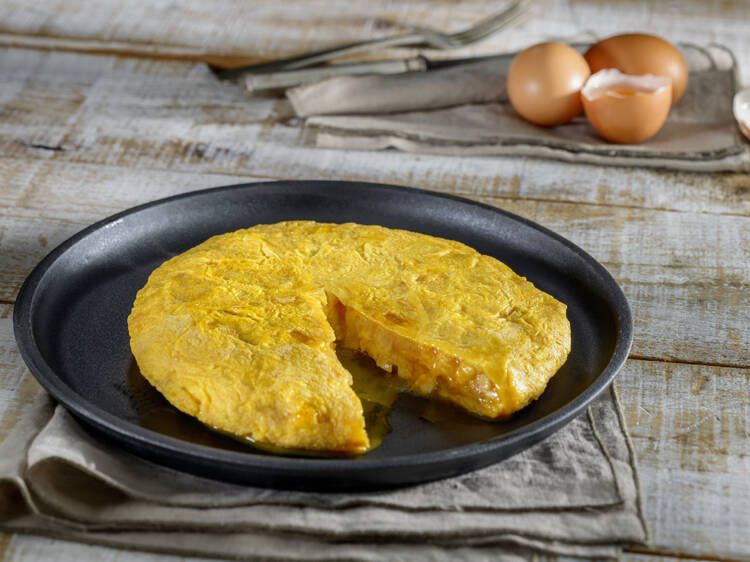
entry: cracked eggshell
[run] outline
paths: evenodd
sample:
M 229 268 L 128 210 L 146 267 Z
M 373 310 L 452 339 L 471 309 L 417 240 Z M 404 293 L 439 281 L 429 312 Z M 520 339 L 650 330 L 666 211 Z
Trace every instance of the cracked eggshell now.
M 581 91 L 581 96 L 584 110 L 587 117 L 600 136 L 611 142 L 623 144 L 633 144 L 642 142 L 654 136 L 662 127 L 670 110 L 672 97 L 671 82 L 668 77 L 651 75 L 633 76 L 624 74 L 617 70 L 609 69 L 597 72 L 590 77 Z

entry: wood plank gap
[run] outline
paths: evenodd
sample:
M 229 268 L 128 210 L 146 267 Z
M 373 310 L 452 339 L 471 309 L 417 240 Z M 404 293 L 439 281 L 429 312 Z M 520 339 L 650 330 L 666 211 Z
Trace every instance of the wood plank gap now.
M 696 560 L 718 562 L 743 562 L 739 559 L 719 557 L 708 554 L 702 554 L 682 553 L 665 551 L 625 547 L 622 551 L 631 554 L 655 556 L 670 558 Z
M 290 177 L 278 175 L 259 174 L 255 174 L 251 172 L 238 172 L 230 170 L 222 170 L 214 172 L 210 171 L 206 172 L 198 172 L 207 175 L 212 175 L 231 176 L 239 178 L 258 179 L 269 181 L 306 181 L 296 177 Z M 73 164 L 82 166 L 106 168 L 132 170 L 135 166 L 118 164 L 81 161 L 66 162 L 61 160 L 54 162 L 58 164 Z M 151 166 L 138 166 L 138 169 L 147 170 L 157 172 L 167 172 L 172 174 L 195 175 L 196 172 L 185 170 L 155 167 Z M 52 162 L 46 158 L 39 158 L 31 154 L 21 156 L 4 154 L 0 154 L 0 159 L 5 159 L 13 161 L 26 160 L 32 162 L 42 161 L 43 162 Z M 64 147 L 49 146 L 43 145 L 26 145 L 32 148 L 35 148 L 46 151 L 66 151 Z M 11 208 L 10 206 L 0 204 L 0 208 Z M 16 141 L 20 144 L 26 141 Z M 361 180 L 350 180 L 353 181 L 363 181 Z
M 65 38 L 46 36 L 32 36 L 20 34 L 15 34 L 7 31 L 0 32 L 0 47 L 25 49 L 45 51 L 62 51 L 92 55 L 117 56 L 162 60 L 172 60 L 190 62 L 203 62 L 217 69 L 228 69 L 246 65 L 267 62 L 268 58 L 233 55 L 224 55 L 198 52 L 185 48 L 164 45 L 112 42 L 104 42 L 71 38 Z
M 14 306 L 16 301 L 4 299 L 0 298 L 0 305 L 2 305 L 2 304 Z
M 656 211 L 682 214 L 683 213 L 704 214 L 708 215 L 725 216 L 750 217 L 750 213 L 717 212 L 705 211 L 689 211 L 659 207 L 647 207 L 643 206 L 612 203 L 602 203 L 586 201 L 578 201 L 522 196 L 489 195 L 481 195 L 474 198 L 479 198 L 495 200 L 524 201 L 534 202 L 563 204 L 581 206 L 630 209 Z
M 655 264 L 636 262 L 616 262 L 604 260 L 598 260 L 600 264 L 606 267 L 653 267 Z M 658 264 L 658 267 L 671 270 L 688 270 L 695 269 L 695 266 L 690 264 L 674 264 L 666 263 L 664 264 Z M 708 270 L 718 270 L 725 271 L 728 267 L 721 265 L 711 265 L 708 264 L 700 266 Z
M 688 365 L 738 369 L 750 369 L 750 365 L 716 362 L 708 362 L 692 360 L 685 360 L 673 358 L 663 358 L 637 355 L 632 354 L 627 357 L 633 360 L 647 361 L 652 362 L 671 363 Z

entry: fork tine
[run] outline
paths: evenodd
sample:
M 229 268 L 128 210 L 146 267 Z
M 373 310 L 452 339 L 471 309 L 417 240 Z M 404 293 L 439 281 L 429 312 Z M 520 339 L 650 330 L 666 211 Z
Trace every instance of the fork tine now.
M 510 22 L 520 15 L 525 9 L 525 2 L 520 0 L 509 9 L 501 13 L 486 19 L 480 22 L 476 25 L 454 35 L 454 38 L 463 41 L 470 41 L 485 36 Z
M 491 35 L 514 22 L 523 15 L 519 13 L 503 21 L 498 25 L 464 35 L 458 38 L 454 43 L 459 46 L 471 44 Z
M 517 0 L 507 8 L 501 12 L 490 16 L 484 19 L 472 26 L 462 31 L 449 35 L 451 42 L 456 41 L 460 43 L 468 42 L 472 42 L 482 38 L 513 21 L 523 13 L 529 6 L 528 0 Z
M 344 54 L 351 54 L 386 46 L 426 45 L 439 49 L 456 48 L 477 41 L 514 21 L 526 8 L 529 0 L 517 0 L 503 11 L 493 16 L 488 17 L 469 28 L 453 34 L 446 34 L 438 32 L 410 33 L 379 39 L 330 48 L 258 64 L 222 71 L 217 76 L 223 80 L 236 79 L 244 74 L 305 68 L 326 62 Z
M 469 39 L 472 41 L 477 41 L 494 33 L 506 27 L 520 19 L 526 14 L 527 10 L 525 9 L 511 15 L 494 26 L 477 32 Z

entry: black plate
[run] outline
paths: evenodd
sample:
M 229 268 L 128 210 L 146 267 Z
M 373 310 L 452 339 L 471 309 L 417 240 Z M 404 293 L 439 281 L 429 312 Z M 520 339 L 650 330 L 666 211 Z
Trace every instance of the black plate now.
M 264 486 L 325 490 L 363 489 L 410 484 L 459 474 L 499 461 L 532 445 L 569 422 L 608 386 L 625 361 L 632 341 L 632 315 L 621 289 L 602 266 L 576 246 L 548 230 L 518 216 L 461 198 L 409 188 L 366 183 L 301 181 L 240 185 L 200 191 L 149 203 L 114 216 L 85 229 L 52 251 L 29 276 L 20 291 L 14 313 L 14 331 L 22 356 L 39 382 L 85 425 L 140 456 L 182 470 L 226 480 Z M 132 365 L 126 322 L 137 290 L 144 285 L 150 272 L 160 263 L 214 235 L 257 224 L 295 219 L 311 219 L 323 222 L 354 222 L 395 227 L 458 240 L 501 260 L 567 305 L 572 328 L 572 353 L 539 400 L 507 422 L 492 424 L 480 421 L 433 425 L 419 418 L 420 398 L 402 396 L 388 417 L 393 429 L 380 447 L 359 458 L 322 459 L 273 456 L 251 449 L 234 451 L 183 440 L 144 428 L 127 374 Z

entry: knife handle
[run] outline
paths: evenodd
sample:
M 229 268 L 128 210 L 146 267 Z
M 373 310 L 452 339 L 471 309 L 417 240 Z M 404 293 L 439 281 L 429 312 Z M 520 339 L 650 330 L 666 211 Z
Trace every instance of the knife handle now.
M 304 84 L 316 82 L 326 79 L 341 76 L 373 74 L 395 74 L 409 72 L 419 72 L 426 71 L 428 67 L 427 61 L 422 56 L 413 58 L 357 63 L 339 64 L 317 67 L 256 74 L 246 74 L 240 81 L 247 93 L 269 90 L 282 89 Z

